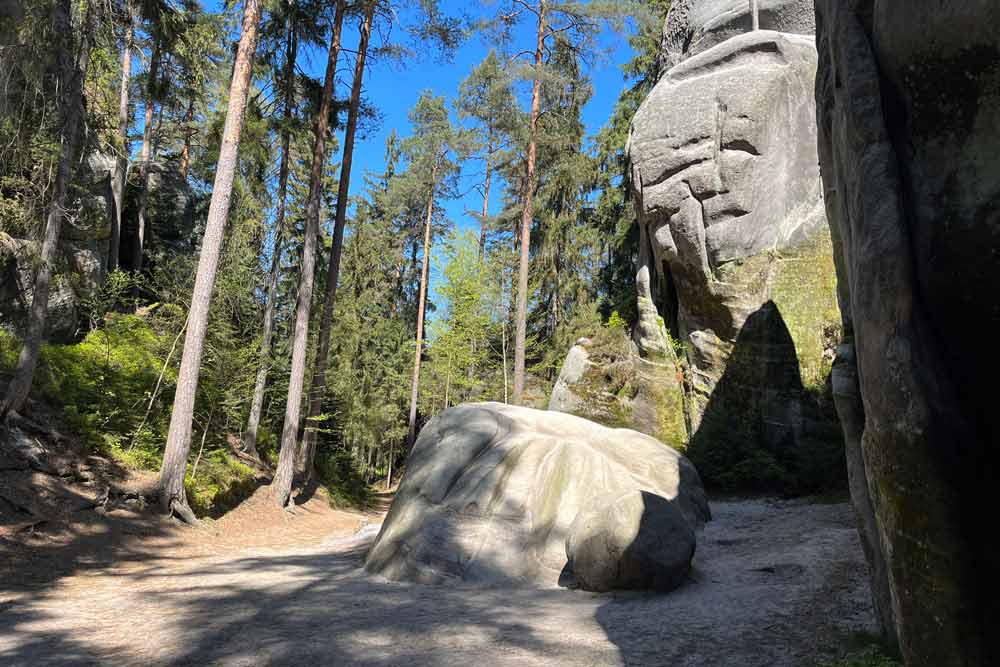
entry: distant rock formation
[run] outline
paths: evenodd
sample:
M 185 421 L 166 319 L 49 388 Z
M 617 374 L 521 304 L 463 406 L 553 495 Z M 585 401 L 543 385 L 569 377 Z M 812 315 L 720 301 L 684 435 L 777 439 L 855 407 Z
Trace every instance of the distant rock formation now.
M 673 0 L 664 25 L 660 56 L 661 71 L 666 71 L 688 57 L 696 55 L 733 37 L 749 32 L 752 27 L 749 0 Z M 764 30 L 805 35 L 815 35 L 815 18 L 813 0 L 758 0 L 759 27 Z
M 815 108 L 813 100 L 816 53 L 812 37 L 764 30 L 737 35 L 699 52 L 706 40 L 727 37 L 725 15 L 709 21 L 710 13 L 732 2 L 687 3 L 688 19 L 702 26 L 682 61 L 665 74 L 634 116 L 628 149 L 639 216 L 640 252 L 637 279 L 640 318 L 634 336 L 643 354 L 657 356 L 679 343 L 685 367 L 685 407 L 690 455 L 708 482 L 730 487 L 761 486 L 793 492 L 843 465 L 839 431 L 827 385 L 834 347 L 840 336 L 832 246 L 825 219 L 815 143 Z M 763 3 L 783 16 L 802 18 L 801 3 Z M 794 24 L 804 30 L 810 26 L 804 19 Z
M 1000 665 L 996 631 L 1000 626 L 1000 561 L 996 557 L 991 526 L 996 524 L 995 482 L 1000 478 L 1000 424 L 996 411 L 997 380 L 1000 376 L 1000 349 L 991 338 L 1000 328 L 1000 43 L 1000 5 L 994 0 L 913 0 L 903 5 L 872 0 L 817 0 L 819 70 L 816 85 L 820 155 L 829 221 L 834 234 L 846 339 L 837 366 L 837 404 L 847 428 L 853 487 L 868 492 L 862 524 L 878 527 L 866 546 L 877 576 L 876 597 L 883 622 L 892 622 L 907 666 Z
M 47 323 L 48 337 L 56 340 L 72 338 L 81 326 L 82 305 L 103 285 L 107 273 L 113 206 L 111 179 L 115 165 L 113 156 L 92 151 L 76 171 L 67 208 L 71 213 L 65 220 L 60 241 L 60 253 L 49 301 Z M 150 228 L 147 233 L 146 265 L 164 260 L 171 254 L 195 252 L 197 208 L 199 197 L 177 171 L 164 164 L 154 164 L 151 171 Z M 0 234 L 0 324 L 16 329 L 22 326 L 32 297 L 31 290 L 34 281 L 33 262 L 40 246 L 38 240 L 6 236 Z M 124 215 L 120 265 L 125 271 L 135 266 L 134 248 L 137 213 L 134 207 L 138 195 L 134 186 L 127 193 Z
M 627 338 L 625 332 L 608 329 L 593 337 L 580 339 L 568 353 L 550 396 L 548 409 L 573 414 L 614 428 L 630 428 L 652 436 L 672 447 L 683 448 L 687 443 L 683 398 L 683 380 L 680 367 L 671 350 L 665 349 L 654 355 L 641 355 L 636 344 Z
M 464 404 L 442 412 L 424 427 L 408 459 L 406 472 L 385 522 L 365 561 L 367 570 L 390 578 L 432 583 L 459 581 L 504 585 L 523 584 L 554 586 L 570 573 L 567 553 L 578 556 L 588 575 L 577 583 L 597 589 L 647 587 L 666 589 L 679 584 L 679 572 L 686 574 L 693 552 L 693 529 L 711 518 L 706 497 L 696 470 L 683 455 L 648 436 L 627 429 L 610 429 L 574 416 L 495 403 Z M 592 539 L 601 535 L 627 547 L 628 553 L 611 553 Z M 659 539 L 647 539 L 650 528 L 672 526 L 670 545 Z M 633 572 L 635 562 L 650 567 L 644 575 Z M 624 511 L 609 515 L 603 510 L 620 504 Z

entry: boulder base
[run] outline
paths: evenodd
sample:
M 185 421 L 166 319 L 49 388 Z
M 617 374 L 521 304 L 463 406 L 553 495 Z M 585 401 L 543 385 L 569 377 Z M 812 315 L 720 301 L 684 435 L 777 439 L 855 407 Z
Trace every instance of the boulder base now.
M 566 546 L 566 554 L 576 581 L 583 589 L 600 592 L 621 589 L 640 589 L 666 592 L 678 587 L 688 574 L 696 545 L 695 531 L 676 506 L 664 498 L 645 491 L 630 491 L 623 495 L 599 498 L 590 509 L 580 513 L 572 526 Z

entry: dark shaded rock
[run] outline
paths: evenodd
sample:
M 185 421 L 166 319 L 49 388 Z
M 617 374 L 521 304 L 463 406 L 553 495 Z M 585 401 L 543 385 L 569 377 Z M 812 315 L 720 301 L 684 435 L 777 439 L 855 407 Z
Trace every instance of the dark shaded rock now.
M 584 589 L 599 592 L 627 589 L 670 591 L 682 584 L 690 569 L 696 546 L 694 530 L 681 511 L 669 500 L 645 491 L 630 491 L 623 495 L 598 497 L 574 520 L 566 544 L 566 554 L 576 583 Z
M 855 349 L 861 401 L 842 413 L 864 411 L 844 421 L 855 432 L 861 423 L 860 448 L 901 651 L 908 665 L 1000 665 L 994 630 L 1000 626 L 1000 564 L 994 556 L 992 532 L 983 528 L 995 523 L 993 484 L 1000 474 L 1000 424 L 995 415 L 996 379 L 1000 373 L 1000 351 L 982 338 L 1000 325 L 1000 262 L 1000 131 L 1000 6 L 993 0 L 915 0 L 904 7 L 874 0 L 817 0 L 819 67 L 816 85 L 820 152 L 828 215 L 835 240 L 845 333 Z M 873 556 L 873 573 L 880 571 L 878 554 Z

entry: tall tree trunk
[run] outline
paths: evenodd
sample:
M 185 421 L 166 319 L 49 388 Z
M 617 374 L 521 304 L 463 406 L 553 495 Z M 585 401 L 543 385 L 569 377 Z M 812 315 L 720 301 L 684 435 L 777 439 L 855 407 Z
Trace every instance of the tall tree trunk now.
M 188 328 L 185 339 L 159 484 L 160 501 L 165 512 L 172 512 L 188 522 L 197 522 L 187 502 L 184 481 L 191 439 L 192 421 L 210 305 L 229 209 L 238 156 L 238 151 L 259 28 L 262 0 L 246 0 L 241 33 L 234 66 L 220 151 L 188 318 Z
M 539 6 L 538 25 L 534 66 L 534 75 L 530 115 L 530 136 L 527 160 L 527 174 L 524 192 L 524 206 L 522 214 L 520 236 L 520 257 L 517 302 L 517 313 L 513 389 L 513 402 L 519 405 L 523 404 L 523 397 L 525 381 L 526 329 L 530 234 L 533 215 L 533 197 L 536 179 L 537 127 L 540 105 L 541 69 L 543 59 L 545 31 L 545 0 L 540 0 Z
M 160 59 L 160 46 L 159 39 L 154 37 L 147 82 L 147 95 L 145 105 L 143 139 L 140 155 L 140 186 L 136 235 L 134 246 L 134 270 L 141 271 L 143 264 L 143 259 L 149 189 L 150 168 L 153 157 L 152 145 L 154 130 L 154 117 L 155 97 Z
M 282 131 L 277 204 L 275 224 L 275 245 L 272 255 L 263 321 L 263 328 L 260 349 L 260 365 L 258 369 L 244 441 L 244 446 L 247 452 L 259 458 L 256 445 L 267 379 L 271 363 L 271 347 L 280 263 L 284 241 L 284 230 L 290 157 L 290 134 L 288 123 L 293 113 L 295 64 L 298 44 L 296 19 L 293 14 L 289 19 L 286 47 L 284 106 L 284 122 Z
M 107 269 L 111 271 L 117 269 L 119 260 L 125 184 L 128 167 L 130 149 L 128 137 L 129 117 L 129 98 L 131 74 L 131 61 L 134 37 L 134 10 L 131 2 L 126 2 L 126 22 L 121 62 L 122 68 L 119 101 L 119 121 L 118 132 L 123 152 L 117 157 L 112 183 L 112 193 L 114 209 L 111 221 L 111 230 Z
M 193 125 L 195 101 L 193 95 L 188 104 L 187 110 L 184 117 L 184 140 L 181 148 L 179 171 L 182 179 L 186 180 L 189 172 L 190 164 L 190 151 L 192 138 L 196 131 Z
M 310 475 L 313 467 L 318 426 L 317 422 L 322 412 L 323 397 L 325 393 L 333 309 L 335 304 L 346 219 L 353 154 L 363 81 L 365 63 L 375 6 L 375 2 L 367 2 L 366 13 L 360 31 L 360 39 L 352 86 L 338 189 L 335 218 L 334 234 L 328 268 L 316 359 L 310 392 L 309 410 L 304 431 L 300 468 L 305 475 Z
M 483 195 L 483 203 L 481 219 L 481 229 L 479 243 L 479 255 L 481 260 L 485 258 L 488 226 L 489 208 L 489 203 L 492 175 L 492 142 L 490 142 L 485 163 L 485 175 Z
M 56 65 L 59 73 L 59 111 L 62 122 L 59 159 L 56 172 L 52 198 L 46 220 L 40 255 L 40 262 L 35 277 L 25 339 L 12 378 L 0 407 L 0 419 L 21 410 L 30 392 L 45 330 L 50 289 L 58 248 L 68 186 L 72 176 L 72 168 L 81 143 L 81 121 L 84 113 L 83 100 L 83 88 L 96 29 L 96 3 L 88 2 L 84 17 L 79 48 L 75 59 L 72 49 L 72 4 L 69 0 L 59 0 L 54 7 L 53 20 L 54 33 L 61 40 L 58 48 Z
M 434 179 L 436 175 L 432 174 L 431 178 L 432 188 L 428 198 L 426 218 L 424 233 L 424 250 L 419 291 L 416 336 L 416 341 L 409 413 L 407 444 L 408 448 L 412 448 L 415 442 L 416 428 L 417 403 L 419 391 L 419 379 L 421 362 L 425 313 L 425 307 L 430 258 L 432 224 L 433 220 L 434 188 Z
M 290 504 L 298 438 L 298 431 L 308 343 L 308 333 L 314 278 L 322 181 L 326 160 L 325 140 L 328 129 L 345 4 L 345 0 L 339 0 L 333 26 L 321 102 L 316 120 L 309 191 L 306 209 L 306 226 L 293 336 L 292 358 L 286 406 L 278 464 L 271 486 L 271 496 L 280 507 Z

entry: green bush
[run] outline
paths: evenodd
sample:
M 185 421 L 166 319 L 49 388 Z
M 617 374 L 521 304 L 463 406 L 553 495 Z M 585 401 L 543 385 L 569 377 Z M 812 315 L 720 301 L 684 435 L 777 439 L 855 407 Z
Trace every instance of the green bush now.
M 63 407 L 67 423 L 90 447 L 110 455 L 128 451 L 134 461 L 145 461 L 145 467 L 158 464 L 158 457 L 152 457 L 162 446 L 165 423 L 164 410 L 156 410 L 142 430 L 138 431 L 162 366 L 163 337 L 154 330 L 145 318 L 135 315 L 109 314 L 103 327 L 92 331 L 78 344 L 43 346 L 34 389 L 46 401 Z M 173 369 L 168 367 L 158 401 L 163 401 L 173 393 L 162 389 L 172 387 L 175 376 Z M 137 447 L 147 455 L 134 452 Z
M 0 329 L 0 372 L 5 373 L 9 373 L 14 369 L 21 346 L 20 341 L 12 334 L 6 330 Z
M 189 473 L 185 479 L 185 489 L 190 506 L 197 515 L 217 517 L 234 507 L 253 493 L 259 485 L 256 475 L 252 469 L 222 450 L 215 450 L 206 453 L 200 461 L 194 477 Z
M 348 453 L 340 449 L 326 452 L 318 452 L 316 466 L 320 482 L 327 490 L 331 505 L 336 508 L 345 507 L 364 507 L 370 503 L 372 492 L 365 480 L 358 474 L 356 466 L 352 462 Z

